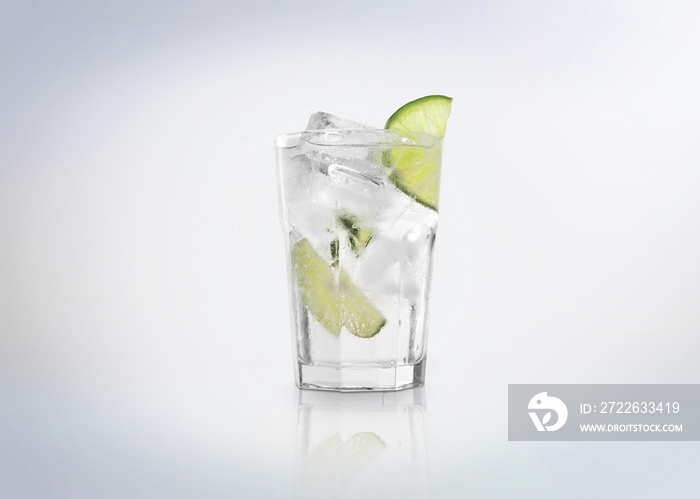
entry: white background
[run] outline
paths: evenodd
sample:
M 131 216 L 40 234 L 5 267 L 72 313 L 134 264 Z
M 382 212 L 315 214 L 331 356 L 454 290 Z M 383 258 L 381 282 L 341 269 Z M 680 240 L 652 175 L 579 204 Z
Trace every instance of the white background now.
M 3 2 L 0 8 L 0 490 L 2 497 L 292 497 L 299 407 L 293 382 L 282 232 L 278 221 L 273 136 L 303 128 L 311 112 L 322 110 L 379 127 L 404 102 L 436 92 L 455 98 L 445 143 L 440 225 L 435 256 L 428 372 L 424 404 L 429 480 L 435 497 L 663 497 L 693 494 L 700 453 L 697 443 L 507 443 L 507 383 L 700 383 L 700 41 L 700 7 L 694 2 L 592 1 L 345 2 L 103 1 Z M 411 479 L 398 473 L 385 481 Z

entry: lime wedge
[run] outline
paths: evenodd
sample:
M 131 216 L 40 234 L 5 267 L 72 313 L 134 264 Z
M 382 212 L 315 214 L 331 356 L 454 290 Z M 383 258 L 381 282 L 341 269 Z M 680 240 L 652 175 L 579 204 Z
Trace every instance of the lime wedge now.
M 341 292 L 341 309 L 343 317 L 342 323 L 353 335 L 364 338 L 369 338 L 377 334 L 385 324 L 386 320 L 381 313 L 367 298 L 360 288 L 355 285 L 350 279 L 346 272 L 341 269 L 339 281 Z
M 392 179 L 398 188 L 426 206 L 437 211 L 439 194 L 440 166 L 441 161 L 439 148 L 426 149 L 419 147 L 398 146 L 391 149 L 388 156 L 388 160 L 393 170 Z M 452 98 L 440 95 L 432 95 L 415 100 L 406 104 L 396 111 L 388 120 L 385 127 L 387 129 L 427 133 L 443 139 L 445 135 L 447 123 L 451 110 Z
M 386 322 L 382 314 L 368 299 L 362 290 L 355 285 L 343 269 L 338 269 L 331 263 L 326 262 L 313 248 L 307 239 L 303 239 L 295 244 L 292 249 L 292 264 L 298 287 L 304 303 L 311 314 L 325 329 L 336 336 L 340 335 L 342 326 L 356 336 L 366 338 L 376 335 Z
M 296 243 L 292 250 L 292 263 L 298 286 L 303 300 L 309 311 L 318 322 L 327 330 L 338 337 L 341 331 L 341 315 L 339 295 L 332 265 L 319 256 L 308 241 L 304 239 Z

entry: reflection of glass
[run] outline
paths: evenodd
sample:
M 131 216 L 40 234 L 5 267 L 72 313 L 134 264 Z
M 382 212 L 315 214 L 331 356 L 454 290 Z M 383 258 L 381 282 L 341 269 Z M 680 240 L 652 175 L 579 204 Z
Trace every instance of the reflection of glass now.
M 412 497 L 427 494 L 427 461 L 425 388 L 397 392 L 336 393 L 304 390 L 299 392 L 295 467 L 299 486 L 298 490 L 300 497 Z

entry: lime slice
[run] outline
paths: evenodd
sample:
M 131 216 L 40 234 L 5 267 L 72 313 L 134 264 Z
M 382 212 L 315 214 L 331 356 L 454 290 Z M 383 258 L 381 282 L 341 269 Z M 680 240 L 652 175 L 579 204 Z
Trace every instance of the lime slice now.
M 419 147 L 398 146 L 391 149 L 388 156 L 390 166 L 394 169 L 392 173 L 392 179 L 398 188 L 426 206 L 437 211 L 439 194 L 440 166 L 441 161 L 439 148 L 426 149 Z M 388 119 L 385 128 L 389 129 L 427 133 L 444 139 L 447 122 L 451 109 L 452 98 L 440 95 L 433 95 L 424 97 L 410 102 L 399 109 Z
M 313 317 L 327 330 L 338 337 L 343 326 L 355 336 L 366 338 L 376 335 L 386 322 L 382 314 L 368 299 L 362 290 L 355 285 L 344 270 L 335 268 L 321 257 L 305 238 L 295 244 L 292 249 L 292 264 L 300 292 L 305 305 Z

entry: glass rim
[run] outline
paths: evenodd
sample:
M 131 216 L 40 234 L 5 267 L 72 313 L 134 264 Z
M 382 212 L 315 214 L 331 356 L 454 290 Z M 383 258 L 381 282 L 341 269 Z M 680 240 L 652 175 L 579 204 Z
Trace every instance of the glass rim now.
M 421 132 L 391 129 L 342 128 L 338 129 L 334 128 L 332 129 L 312 129 L 281 134 L 275 137 L 275 146 L 282 149 L 292 147 L 292 145 L 286 145 L 290 140 L 297 139 L 302 139 L 304 134 L 310 134 L 316 136 L 337 133 L 350 132 L 350 136 L 355 133 L 365 133 L 375 131 L 385 132 L 390 135 L 403 137 L 415 140 L 415 143 L 397 143 L 396 141 L 380 140 L 373 141 L 361 140 L 344 142 L 326 143 L 320 143 L 316 141 L 305 141 L 319 147 L 380 147 L 384 146 L 403 147 L 416 147 L 426 149 L 434 147 L 442 142 L 442 138 L 425 132 Z

